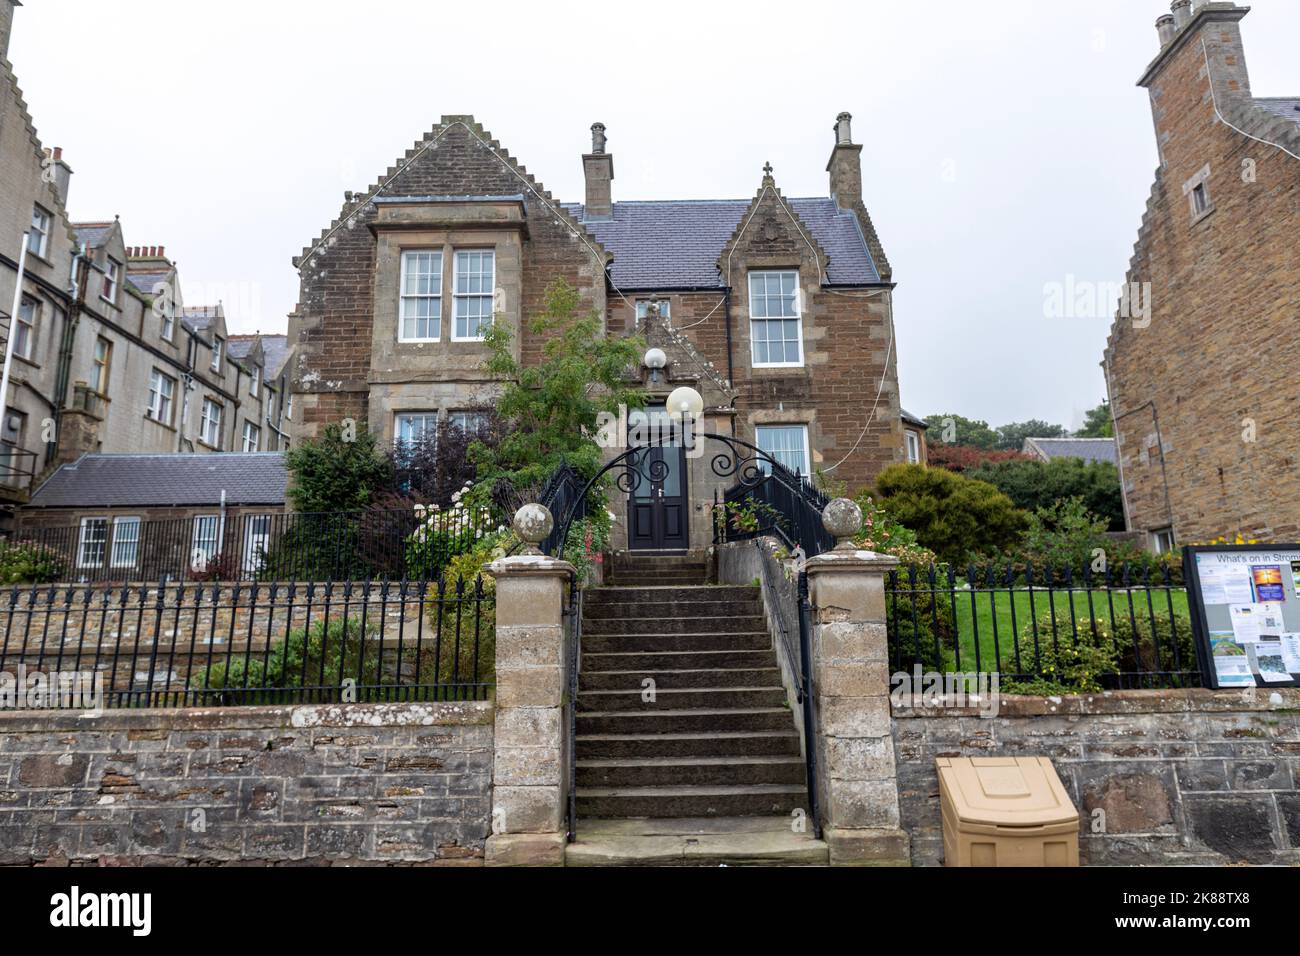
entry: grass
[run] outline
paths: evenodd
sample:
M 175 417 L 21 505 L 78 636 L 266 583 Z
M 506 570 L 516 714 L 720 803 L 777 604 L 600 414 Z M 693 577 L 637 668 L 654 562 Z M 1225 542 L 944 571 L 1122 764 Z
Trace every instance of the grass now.
M 1054 591 L 1021 589 L 1013 591 L 957 590 L 955 595 L 959 656 L 949 662 L 971 672 L 977 668 L 976 633 L 979 639 L 978 669 L 1016 671 L 1015 636 L 1026 631 L 1035 617 L 1040 619 L 1055 611 L 1057 641 L 1073 641 L 1077 630 L 1079 640 L 1092 638 L 1086 622 L 1090 616 L 1109 620 L 1113 611 L 1114 617 L 1126 619 L 1131 610 L 1139 625 L 1149 617 L 1148 592 L 1140 589 Z M 1175 617 L 1189 618 L 1187 592 L 1180 588 L 1165 589 L 1152 587 L 1149 597 L 1157 619 L 1168 615 L 1171 604 Z M 1033 670 L 1033 636 L 1019 643 L 1023 670 Z M 910 612 L 910 603 L 904 595 L 899 595 L 897 607 L 900 615 Z M 1051 640 L 1051 632 L 1039 629 L 1039 641 Z M 893 611 L 893 595 L 887 598 Z M 952 646 L 944 648 L 951 657 Z

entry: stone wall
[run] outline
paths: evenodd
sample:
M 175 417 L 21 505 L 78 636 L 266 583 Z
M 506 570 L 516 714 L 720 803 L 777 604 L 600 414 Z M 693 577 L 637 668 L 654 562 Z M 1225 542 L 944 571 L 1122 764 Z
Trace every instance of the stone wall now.
M 232 709 L 110 711 L 94 717 L 62 712 L 0 712 L 0 865 L 244 864 L 480 864 L 489 827 L 493 750 L 493 708 L 487 703 L 236 708 Z
M 1282 689 L 1275 691 L 1133 691 L 1078 698 L 1003 698 L 999 717 L 982 720 L 974 709 L 893 708 L 903 828 L 910 831 L 913 865 L 939 865 L 942 861 L 942 832 L 935 758 L 943 756 L 1048 756 L 1082 814 L 1080 845 L 1084 865 L 1237 864 L 1300 864 L 1300 690 Z

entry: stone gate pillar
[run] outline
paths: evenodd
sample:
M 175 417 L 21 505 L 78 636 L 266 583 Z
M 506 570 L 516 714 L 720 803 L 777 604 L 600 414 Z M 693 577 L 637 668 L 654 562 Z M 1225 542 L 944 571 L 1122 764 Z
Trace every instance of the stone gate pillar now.
M 564 753 L 565 636 L 562 615 L 575 569 L 569 563 L 544 556 L 535 546 L 550 533 L 554 519 L 542 505 L 526 505 L 516 514 L 513 527 L 528 546 L 523 554 L 498 560 L 486 568 L 496 580 L 496 698 L 492 808 L 492 833 L 486 842 L 485 861 L 488 866 L 533 865 L 563 865 L 566 840 L 566 788 Z
M 812 558 L 806 564 L 813 612 L 812 661 L 814 701 L 816 710 L 817 789 L 824 832 L 832 865 L 910 865 L 909 837 L 901 830 L 889 692 L 890 684 L 884 579 L 899 564 L 896 558 L 856 549 L 852 540 L 862 526 L 862 511 L 848 499 L 835 499 L 824 509 L 823 524 L 838 541 L 835 549 Z

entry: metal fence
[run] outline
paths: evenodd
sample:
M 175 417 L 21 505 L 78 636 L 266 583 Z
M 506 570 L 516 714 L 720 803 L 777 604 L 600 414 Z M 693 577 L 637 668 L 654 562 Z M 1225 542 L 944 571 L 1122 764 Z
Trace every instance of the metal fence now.
M 1175 582 L 1168 567 L 1159 572 L 1122 566 L 1095 573 L 1086 568 L 1078 575 L 1069 567 L 968 568 L 963 576 L 951 567 L 906 567 L 888 574 L 885 596 L 892 663 L 898 671 L 924 670 L 951 673 L 998 673 L 1002 692 L 1082 692 L 1117 689 L 1203 686 L 1203 673 L 1189 616 L 1186 590 Z
M 807 558 L 835 548 L 835 540 L 822 524 L 822 512 L 830 500 L 805 478 L 775 462 L 766 462 L 767 476 L 755 482 L 742 481 L 715 499 L 714 510 L 715 544 L 771 535 L 778 536 L 790 549 L 801 548 Z
M 109 708 L 220 706 L 294 703 L 483 700 L 494 683 L 495 601 L 490 582 L 477 579 L 336 584 L 178 584 L 167 586 L 46 586 L 10 589 L 0 597 L 0 678 L 18 698 L 5 706 L 61 706 L 47 697 L 51 687 L 99 685 L 98 706 Z M 45 697 L 33 697 L 35 687 L 45 690 Z
M 35 569 L 22 579 L 36 582 L 319 581 L 437 577 L 449 559 L 468 550 L 484 535 L 505 527 L 509 520 L 492 508 L 439 510 L 421 507 L 329 513 L 211 513 L 172 519 L 145 519 L 119 515 L 88 515 L 72 526 L 24 528 L 0 543 L 0 558 Z

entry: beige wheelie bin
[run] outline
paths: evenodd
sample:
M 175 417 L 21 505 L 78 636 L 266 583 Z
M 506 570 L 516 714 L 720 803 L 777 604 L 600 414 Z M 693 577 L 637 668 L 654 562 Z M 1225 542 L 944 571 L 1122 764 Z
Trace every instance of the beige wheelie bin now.
M 940 787 L 945 865 L 957 867 L 1074 867 L 1079 865 L 1079 815 L 1049 759 L 1038 757 L 944 758 L 936 758 Z

